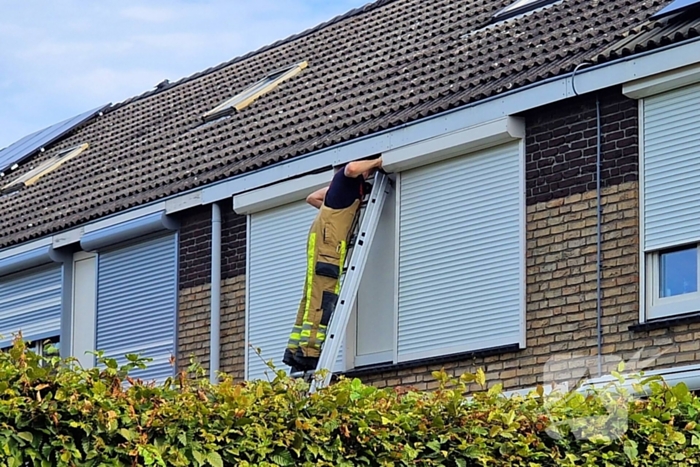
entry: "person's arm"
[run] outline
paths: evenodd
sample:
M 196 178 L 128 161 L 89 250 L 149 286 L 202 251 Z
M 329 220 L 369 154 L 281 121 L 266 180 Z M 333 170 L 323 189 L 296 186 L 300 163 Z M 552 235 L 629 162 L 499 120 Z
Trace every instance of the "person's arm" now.
M 378 157 L 380 158 L 369 160 L 355 161 L 348 163 L 345 167 L 344 171 L 346 176 L 352 178 L 356 178 L 360 175 L 370 170 L 382 168 L 382 157 Z
M 327 192 L 330 187 L 325 187 L 314 192 L 309 195 L 306 199 L 307 203 L 316 208 L 320 209 L 324 201 Z

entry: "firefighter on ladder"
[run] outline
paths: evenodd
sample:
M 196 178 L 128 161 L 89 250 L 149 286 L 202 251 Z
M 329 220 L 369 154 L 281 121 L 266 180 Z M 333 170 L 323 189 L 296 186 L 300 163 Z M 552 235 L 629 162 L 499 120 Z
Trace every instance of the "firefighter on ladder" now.
M 293 372 L 307 372 L 315 369 L 326 337 L 326 330 L 338 298 L 340 286 L 340 279 L 345 261 L 348 243 L 353 223 L 362 201 L 365 182 L 376 170 L 382 168 L 382 157 L 370 160 L 353 161 L 341 167 L 335 174 L 329 186 L 316 191 L 307 197 L 307 202 L 320 210 L 311 226 L 307 243 L 307 263 L 306 278 L 302 297 L 295 322 L 284 355 L 283 362 L 292 368 Z

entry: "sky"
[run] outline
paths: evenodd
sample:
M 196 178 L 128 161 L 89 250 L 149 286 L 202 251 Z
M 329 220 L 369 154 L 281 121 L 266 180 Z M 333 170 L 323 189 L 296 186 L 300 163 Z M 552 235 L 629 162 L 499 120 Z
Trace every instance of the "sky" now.
M 20 1 L 0 0 L 0 149 L 31 133 L 108 103 L 116 103 L 149 90 L 166 78 L 172 82 L 307 29 L 369 2 L 370 0 L 118 0 L 24 0 Z

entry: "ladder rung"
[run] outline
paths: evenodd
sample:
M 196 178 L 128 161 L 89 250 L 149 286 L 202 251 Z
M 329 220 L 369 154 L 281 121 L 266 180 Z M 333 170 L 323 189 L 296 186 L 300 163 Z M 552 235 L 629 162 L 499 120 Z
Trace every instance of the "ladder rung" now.
M 331 317 L 326 334 L 327 338 L 322 348 L 316 371 L 323 369 L 329 370 L 323 381 L 315 380 L 310 384 L 312 393 L 319 387 L 327 386 L 330 382 L 333 368 L 340 349 L 341 338 L 347 327 L 349 318 L 369 254 L 371 243 L 376 232 L 379 220 L 390 185 L 386 174 L 380 172 L 376 174 L 371 192 L 364 203 L 366 207 L 359 214 L 359 221 L 353 230 L 357 233 L 351 237 L 350 247 L 348 251 L 349 262 L 343 266 L 343 281 L 336 307 Z

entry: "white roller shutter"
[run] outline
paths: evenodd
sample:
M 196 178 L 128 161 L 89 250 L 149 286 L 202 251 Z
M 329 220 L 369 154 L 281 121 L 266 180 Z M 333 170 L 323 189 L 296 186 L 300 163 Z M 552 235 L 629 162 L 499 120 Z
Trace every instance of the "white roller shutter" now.
M 292 329 L 302 295 L 306 271 L 306 245 L 309 229 L 318 211 L 304 201 L 300 201 L 276 208 L 253 214 L 249 217 L 248 282 L 248 302 L 247 306 L 248 320 L 248 344 L 262 351 L 262 358 L 266 361 L 272 360 L 277 369 L 290 370 L 282 361 L 287 342 Z M 265 378 L 265 371 L 270 370 L 252 348 L 248 348 L 247 379 L 256 379 Z M 342 363 L 342 349 L 338 361 Z M 342 369 L 342 365 L 338 365 L 336 369 Z
M 22 331 L 24 341 L 33 341 L 61 336 L 62 281 L 62 266 L 51 266 L 27 272 L 0 278 L 0 347 L 5 347 L 11 345 L 13 334 Z
M 399 309 L 398 346 L 399 362 L 519 343 L 521 338 L 522 303 L 521 248 L 521 218 L 522 212 L 519 147 L 517 143 L 405 172 L 401 177 L 399 272 Z
M 644 99 L 644 155 L 643 170 L 645 235 L 644 246 L 647 251 L 694 242 L 700 241 L 700 160 L 700 85 L 694 85 Z
M 133 372 L 135 377 L 161 382 L 175 373 L 170 361 L 171 355 L 175 355 L 175 338 L 177 307 L 177 235 L 171 234 L 99 254 L 98 263 L 97 316 L 96 348 L 105 351 L 106 356 L 116 358 L 122 365 L 126 361 L 124 356 L 131 353 L 153 358 L 147 369 Z

